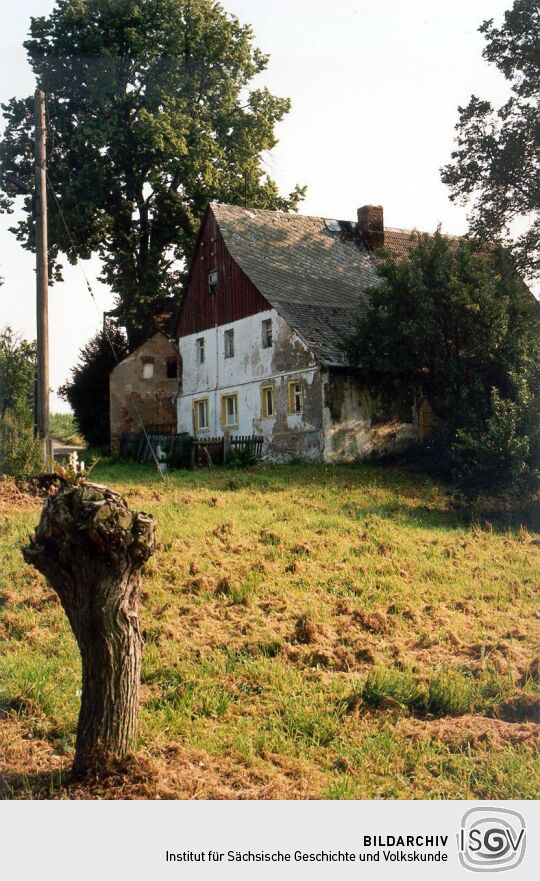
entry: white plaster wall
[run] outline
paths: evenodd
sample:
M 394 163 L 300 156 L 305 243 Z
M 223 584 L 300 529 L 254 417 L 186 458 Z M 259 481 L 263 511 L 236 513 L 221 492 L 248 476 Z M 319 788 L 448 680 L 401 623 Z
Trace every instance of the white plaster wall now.
M 183 395 L 198 394 L 212 389 L 232 386 L 246 379 L 265 378 L 271 371 L 273 348 L 262 349 L 262 322 L 271 318 L 275 337 L 282 320 L 274 310 L 268 310 L 231 323 L 212 328 L 205 331 L 180 338 L 179 347 L 183 365 Z M 234 329 L 235 354 L 233 358 L 224 358 L 224 332 L 229 329 Z M 205 363 L 201 365 L 197 361 L 197 341 L 200 337 L 205 339 Z
M 287 340 L 292 340 L 307 353 L 307 349 L 275 310 L 269 310 L 202 332 L 180 338 L 179 345 L 183 368 L 182 393 L 177 399 L 178 431 L 193 434 L 193 401 L 207 396 L 209 402 L 209 432 L 199 432 L 199 436 L 221 436 L 223 432 L 221 424 L 221 395 L 234 393 L 238 395 L 239 427 L 231 431 L 232 435 L 262 434 L 265 439 L 264 458 L 276 461 L 285 461 L 295 456 L 319 461 L 322 453 L 322 438 L 320 414 L 320 372 L 312 357 L 305 357 L 302 370 L 280 369 L 278 349 L 288 350 Z M 293 379 L 303 380 L 306 403 L 310 397 L 317 401 L 319 407 L 305 406 L 302 414 L 288 414 L 288 382 Z M 269 382 L 273 383 L 275 416 L 267 418 L 261 416 L 261 386 Z M 262 348 L 262 321 L 272 319 L 273 347 Z M 227 329 L 234 329 L 234 358 L 224 358 L 224 336 Z M 205 363 L 198 364 L 197 340 L 203 336 L 205 342 Z

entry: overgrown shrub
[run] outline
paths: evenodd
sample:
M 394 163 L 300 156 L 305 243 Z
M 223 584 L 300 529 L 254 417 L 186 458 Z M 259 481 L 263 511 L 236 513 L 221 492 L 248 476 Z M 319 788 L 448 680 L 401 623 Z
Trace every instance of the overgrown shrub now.
M 0 334 L 0 473 L 16 477 L 25 477 L 37 475 L 43 468 L 43 458 L 41 445 L 33 438 L 33 419 L 34 385 L 36 366 L 36 348 L 35 343 L 22 340 L 8 325 Z
M 366 306 L 360 316 L 356 333 L 344 344 L 349 357 L 359 368 L 374 399 L 387 390 L 399 395 L 414 389 L 418 402 L 427 402 L 438 423 L 438 434 L 433 445 L 438 473 L 453 478 L 463 498 L 469 501 L 485 494 L 529 501 L 539 487 L 540 423 L 540 307 L 524 284 L 504 247 L 493 245 L 488 250 L 467 239 L 456 241 L 437 232 L 434 236 L 418 235 L 412 238 L 408 256 L 402 259 L 387 253 L 379 262 L 380 283 L 367 291 Z
M 226 453 L 224 463 L 225 467 L 230 468 L 246 468 L 255 464 L 256 462 L 251 446 L 247 444 L 245 446 L 237 447 L 229 447 Z
M 509 500 L 518 499 L 524 500 L 533 497 L 540 488 L 540 411 L 534 399 L 512 401 L 504 398 L 494 389 L 492 393 L 492 415 L 483 423 L 470 430 L 459 429 L 451 448 L 454 481 L 460 493 L 468 501 L 483 496 L 493 495 L 495 489 L 498 496 L 506 495 Z
M 31 424 L 34 401 L 34 385 L 36 370 L 36 343 L 23 340 L 10 326 L 6 326 L 0 333 L 0 419 L 9 413 L 25 424 Z
M 41 444 L 33 437 L 33 429 L 19 419 L 8 414 L 0 421 L 0 472 L 12 476 L 21 477 L 29 477 L 37 475 L 43 468 L 43 457 Z

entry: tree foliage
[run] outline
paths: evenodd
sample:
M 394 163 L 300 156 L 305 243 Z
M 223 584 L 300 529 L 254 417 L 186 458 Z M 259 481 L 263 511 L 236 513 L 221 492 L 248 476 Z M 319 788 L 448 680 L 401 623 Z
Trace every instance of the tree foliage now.
M 73 410 L 79 427 L 89 445 L 102 446 L 109 444 L 109 375 L 114 366 L 128 354 L 128 345 L 125 335 L 118 329 L 111 325 L 106 334 L 100 330 L 80 352 L 79 359 L 72 371 L 70 379 L 58 390 L 62 397 L 68 401 Z
M 34 386 L 36 370 L 36 344 L 21 338 L 9 325 L 0 332 L 0 472 L 16 476 L 36 475 L 43 466 L 43 458 L 40 444 L 34 439 L 33 424 L 34 396 Z
M 523 390 L 518 387 L 515 399 L 503 398 L 496 389 L 492 389 L 491 404 L 491 414 L 483 424 L 473 424 L 468 428 L 458 429 L 451 451 L 454 476 L 465 498 L 475 498 L 479 495 L 504 495 L 516 497 L 524 503 L 533 496 L 540 486 L 540 434 L 538 418 L 540 410 L 540 397 L 537 390 L 535 396 L 528 387 Z
M 473 95 L 467 106 L 459 108 L 460 119 L 457 128 L 456 148 L 452 155 L 452 161 L 442 171 L 442 180 L 450 186 L 452 200 L 474 203 L 469 220 L 471 230 L 477 237 L 493 239 L 510 230 L 513 235 L 514 256 L 521 270 L 530 277 L 540 276 L 540 128 L 539 121 L 540 85 L 540 7 L 537 0 L 515 0 L 512 9 L 505 13 L 503 26 L 496 28 L 492 20 L 484 22 L 480 29 L 486 39 L 484 57 L 498 68 L 511 85 L 511 98 L 497 110 L 490 102 Z M 521 228 L 516 231 L 515 221 L 522 220 Z
M 480 254 L 471 240 L 446 238 L 438 231 L 434 236 L 418 235 L 408 259 L 399 259 L 389 254 L 379 264 L 381 283 L 367 292 L 367 302 L 354 336 L 348 341 L 348 350 L 374 394 L 390 389 L 403 393 L 414 389 L 418 400 L 425 399 L 442 422 L 437 451 L 465 491 L 472 493 L 496 489 L 510 492 L 533 491 L 540 478 L 540 307 L 523 283 L 508 252 L 499 246 Z
M 275 97 L 266 89 L 250 88 L 251 81 L 265 69 L 269 58 L 253 45 L 253 32 L 212 0 L 58 0 L 50 16 L 31 19 L 30 37 L 24 44 L 39 86 L 49 95 L 49 176 L 70 231 L 69 237 L 57 212 L 51 209 L 50 242 L 53 270 L 58 277 L 62 252 L 72 262 L 98 253 L 102 262 L 102 278 L 117 295 L 117 317 L 126 328 L 131 350 L 155 332 L 155 316 L 170 310 L 171 301 L 178 298 L 183 274 L 183 261 L 190 252 L 205 205 L 211 199 L 275 209 L 294 210 L 304 191 L 298 187 L 287 197 L 280 196 L 276 183 L 264 172 L 262 154 L 276 144 L 275 125 L 289 112 L 289 99 Z M 13 99 L 4 106 L 6 128 L 0 148 L 0 175 L 11 171 L 31 185 L 33 174 L 32 143 L 33 99 Z M 26 200 L 26 218 L 14 228 L 17 236 L 28 249 L 34 247 L 30 199 Z M 13 198 L 5 191 L 0 206 L 11 211 Z
M 36 370 L 36 347 L 35 342 L 29 342 L 20 338 L 9 325 L 0 332 L 0 418 L 4 418 L 8 412 L 14 417 L 28 424 L 32 425 L 32 419 L 34 399 L 34 385 Z

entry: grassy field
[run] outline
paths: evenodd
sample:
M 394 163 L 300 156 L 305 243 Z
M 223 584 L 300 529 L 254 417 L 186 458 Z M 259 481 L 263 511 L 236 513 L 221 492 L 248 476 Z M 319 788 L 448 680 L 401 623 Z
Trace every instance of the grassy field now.
M 43 578 L 23 563 L 19 549 L 39 515 L 40 503 L 4 483 L 0 523 L 0 795 L 6 798 L 455 798 L 536 798 L 540 790 L 540 659 L 540 541 L 525 529 L 500 530 L 487 523 L 467 527 L 447 508 L 443 492 L 430 480 L 395 468 L 302 466 L 174 473 L 164 485 L 150 468 L 101 462 L 92 477 L 123 490 L 132 507 L 154 513 L 158 524 L 160 549 L 145 569 L 143 599 L 144 653 L 140 748 L 128 766 L 106 780 L 83 786 L 69 781 L 68 773 L 78 709 L 79 667 L 77 651 L 62 611 Z
M 64 443 L 69 446 L 85 446 L 85 441 L 80 432 L 75 418 L 72 414 L 60 413 L 50 414 L 50 430 L 52 437 Z

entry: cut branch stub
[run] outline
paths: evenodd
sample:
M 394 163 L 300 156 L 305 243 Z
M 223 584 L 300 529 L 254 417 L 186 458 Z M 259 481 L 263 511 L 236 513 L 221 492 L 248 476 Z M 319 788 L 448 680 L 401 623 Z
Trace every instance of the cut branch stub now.
M 24 560 L 44 574 L 59 597 L 77 641 L 82 658 L 82 693 L 73 770 L 78 776 L 103 770 L 113 758 L 124 758 L 135 745 L 138 725 L 139 695 L 142 642 L 139 620 L 139 601 L 142 566 L 155 551 L 155 523 L 151 515 L 131 511 L 121 495 L 101 485 L 81 481 L 77 484 L 63 484 L 56 494 L 46 500 L 33 541 L 23 551 Z

